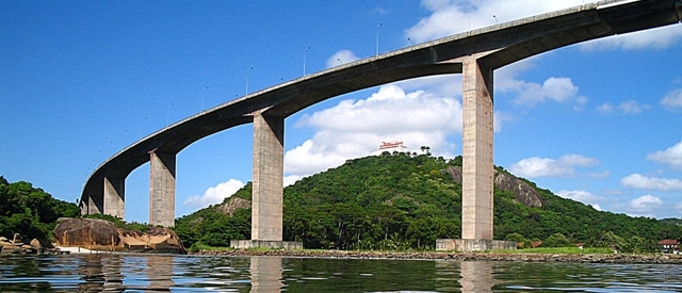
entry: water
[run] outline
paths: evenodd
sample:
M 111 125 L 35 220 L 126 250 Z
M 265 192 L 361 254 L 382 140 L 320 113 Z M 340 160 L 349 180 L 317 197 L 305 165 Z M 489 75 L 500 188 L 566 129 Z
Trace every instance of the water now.
M 193 256 L 83 254 L 58 256 L 8 255 L 0 256 L 0 292 L 203 292 L 207 291 L 228 292 L 480 292 L 682 292 L 682 266 L 674 265 L 543 263 L 423 260 L 314 259 L 310 258 L 249 257 L 205 257 Z

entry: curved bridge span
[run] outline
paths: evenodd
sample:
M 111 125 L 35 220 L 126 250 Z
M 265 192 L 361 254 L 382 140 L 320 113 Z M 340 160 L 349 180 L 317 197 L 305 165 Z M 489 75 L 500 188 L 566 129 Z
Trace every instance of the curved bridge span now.
M 124 218 L 125 179 L 132 171 L 146 162 L 150 162 L 150 187 L 149 224 L 173 227 L 175 216 L 175 174 L 177 153 L 203 137 L 246 123 L 254 123 L 252 240 L 265 241 L 282 241 L 282 195 L 284 119 L 289 116 L 316 103 L 347 93 L 392 82 L 421 77 L 445 74 L 463 74 L 463 188 L 462 239 L 492 240 L 493 132 L 493 70 L 546 51 L 589 40 L 678 23 L 682 17 L 682 0 L 608 0 L 526 18 L 454 35 L 339 66 L 270 87 L 220 105 L 182 120 L 147 136 L 120 151 L 97 167 L 87 180 L 80 201 L 82 214 L 103 213 Z

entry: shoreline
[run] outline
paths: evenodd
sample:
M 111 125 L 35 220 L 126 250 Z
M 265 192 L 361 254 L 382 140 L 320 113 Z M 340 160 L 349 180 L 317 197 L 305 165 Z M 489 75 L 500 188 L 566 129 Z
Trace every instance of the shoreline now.
M 202 250 L 185 254 L 138 252 L 127 252 L 95 250 L 72 246 L 56 246 L 60 251 L 72 254 L 116 254 L 121 255 L 134 254 L 153 255 L 203 257 L 247 257 L 256 256 L 302 258 L 341 259 L 412 260 L 441 260 L 464 261 L 491 261 L 514 262 L 543 262 L 566 263 L 645 264 L 682 264 L 682 255 L 666 254 L 604 254 L 594 253 L 578 254 L 556 253 L 537 253 L 513 252 L 509 253 L 487 252 L 464 253 L 460 252 L 424 251 L 419 252 L 377 251 L 312 250 L 276 250 L 240 249 L 210 250 Z
M 352 251 L 330 250 L 248 250 L 238 249 L 236 250 L 204 250 L 188 253 L 189 256 L 214 256 L 237 257 L 262 256 L 306 258 L 353 259 L 409 260 L 445 260 L 468 261 L 500 261 L 523 262 L 555 262 L 578 263 L 603 263 L 626 264 L 682 264 L 682 255 L 658 254 L 572 254 L 550 253 L 499 253 L 485 252 L 471 253 L 426 251 L 428 252 L 402 252 L 380 251 Z

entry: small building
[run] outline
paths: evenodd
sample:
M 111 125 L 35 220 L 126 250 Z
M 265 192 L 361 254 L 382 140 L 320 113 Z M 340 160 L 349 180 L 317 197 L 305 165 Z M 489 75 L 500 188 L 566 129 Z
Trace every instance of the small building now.
M 392 154 L 395 152 L 404 153 L 409 153 L 409 151 L 402 141 L 394 141 L 390 142 L 382 142 L 381 144 L 374 153 L 376 155 L 380 155 L 384 152 L 388 152 Z
M 678 240 L 670 239 L 667 239 L 659 241 L 659 245 L 661 249 L 662 253 L 669 253 L 678 254 L 679 252 L 679 246 L 680 242 Z

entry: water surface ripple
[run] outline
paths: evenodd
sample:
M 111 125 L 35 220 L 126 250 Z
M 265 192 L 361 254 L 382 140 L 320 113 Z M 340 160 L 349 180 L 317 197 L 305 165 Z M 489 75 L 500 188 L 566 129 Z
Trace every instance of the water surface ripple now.
M 228 292 L 477 292 L 682 292 L 682 266 L 667 264 L 606 264 L 472 261 L 437 260 L 391 260 L 258 257 L 222 257 L 154 255 L 76 254 L 57 256 L 18 255 L 0 255 L 0 292 L 7 292 Z

